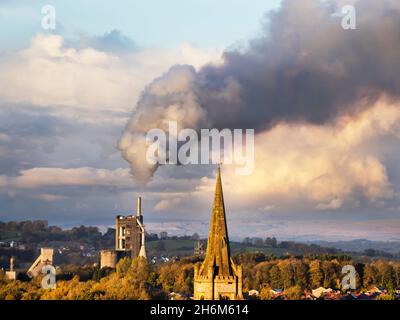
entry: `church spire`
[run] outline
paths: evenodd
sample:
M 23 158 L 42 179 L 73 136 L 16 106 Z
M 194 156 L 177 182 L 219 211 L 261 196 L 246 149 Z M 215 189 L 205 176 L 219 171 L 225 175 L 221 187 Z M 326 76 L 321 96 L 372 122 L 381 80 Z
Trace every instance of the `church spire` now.
M 222 186 L 220 166 L 218 166 L 217 172 L 215 193 L 209 234 L 205 259 L 200 269 L 200 274 L 206 275 L 210 267 L 214 268 L 215 275 L 222 276 L 232 276 L 233 274 L 230 254 L 229 241 L 226 220 Z

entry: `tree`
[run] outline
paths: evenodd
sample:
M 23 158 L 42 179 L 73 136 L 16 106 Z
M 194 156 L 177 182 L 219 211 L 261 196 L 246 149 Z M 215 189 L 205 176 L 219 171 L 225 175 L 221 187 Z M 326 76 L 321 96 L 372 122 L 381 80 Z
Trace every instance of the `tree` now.
M 321 269 L 321 264 L 319 260 L 314 260 L 310 262 L 309 272 L 310 274 L 310 280 L 311 288 L 315 289 L 316 288 L 320 287 L 324 278 L 324 275 Z
M 243 244 L 247 246 L 250 246 L 252 243 L 251 239 L 249 237 L 245 237 L 243 240 Z
M 303 291 L 301 287 L 297 285 L 289 288 L 285 290 L 285 297 L 289 299 L 290 300 L 300 300 L 303 294 Z
M 160 239 L 163 240 L 168 238 L 168 233 L 166 231 L 162 231 L 161 233 L 160 231 Z
M 253 268 L 248 267 L 249 271 L 248 274 L 251 275 L 254 280 L 252 284 L 250 285 L 249 289 L 258 288 L 262 288 L 265 286 L 270 284 L 270 270 L 272 266 L 273 265 L 269 262 L 262 262 L 258 264 Z
M 116 268 L 116 272 L 118 276 L 119 277 L 121 278 L 125 276 L 128 272 L 130 268 L 132 262 L 130 258 L 124 257 L 117 263 Z
M 270 270 L 270 281 L 271 287 L 276 288 L 282 288 L 283 286 L 283 282 L 282 280 L 280 268 L 276 265 L 274 265 Z
M 195 233 L 190 237 L 194 240 L 200 240 L 200 237 L 198 233 Z
M 252 243 L 256 246 L 258 247 L 262 247 L 264 244 L 264 242 L 262 238 L 256 237 L 252 239 Z
M 193 289 L 193 263 L 184 262 L 175 262 L 163 264 L 158 268 L 158 277 L 157 282 L 163 289 L 165 296 L 172 292 L 184 294 L 191 294 Z
M 377 271 L 375 267 L 373 265 L 367 264 L 364 269 L 363 284 L 364 288 L 368 288 L 373 285 L 377 285 Z
M 100 294 L 98 298 L 102 299 L 121 300 L 145 300 L 150 299 L 149 286 L 149 266 L 147 260 L 141 257 L 138 257 L 132 260 L 130 259 L 122 259 L 117 265 L 117 272 L 110 275 L 94 285 L 92 289 L 92 293 Z
M 397 299 L 396 294 L 392 291 L 394 290 L 390 290 L 389 292 L 385 294 L 381 294 L 381 295 L 377 297 L 377 300 L 395 300 Z
M 321 265 L 321 268 L 323 272 L 323 286 L 327 288 L 331 287 L 332 285 L 335 286 L 336 286 L 335 280 L 337 279 L 335 277 L 336 273 L 335 268 L 332 262 L 327 260 L 325 261 L 323 261 Z
M 272 246 L 273 248 L 277 248 L 278 246 L 277 239 L 274 237 L 272 237 L 271 243 L 272 241 Z
M 301 261 L 296 261 L 295 266 L 294 264 L 295 274 L 295 281 L 296 285 L 300 286 L 303 290 L 309 286 L 309 269 L 307 264 L 300 260 Z
M 5 272 L 4 270 L 0 270 L 0 285 L 5 285 L 8 281 L 6 277 Z
M 376 263 L 376 267 L 378 271 L 379 276 L 378 277 L 378 284 L 383 287 L 387 289 L 395 289 L 396 285 L 396 277 L 393 269 L 391 265 L 386 261 L 381 260 Z
M 271 293 L 271 288 L 266 286 L 262 288 L 260 292 L 259 297 L 262 300 L 272 300 L 273 296 L 272 291 Z
M 397 288 L 399 288 L 400 286 L 400 263 L 397 262 L 393 264 L 393 269 L 395 277 L 396 287 Z
M 286 289 L 290 287 L 294 286 L 295 282 L 294 275 L 295 277 L 294 267 L 293 269 L 292 261 L 290 260 L 285 260 L 280 263 L 280 265 L 281 275 L 283 283 L 283 288 Z
M 186 264 L 178 266 L 177 270 L 177 274 L 175 276 L 175 280 L 173 288 L 175 292 L 186 294 L 188 295 L 192 293 L 193 283 L 193 265 L 191 264 Z
M 364 274 L 365 264 L 361 263 L 357 263 L 355 266 L 356 274 L 356 289 L 360 289 L 363 285 Z

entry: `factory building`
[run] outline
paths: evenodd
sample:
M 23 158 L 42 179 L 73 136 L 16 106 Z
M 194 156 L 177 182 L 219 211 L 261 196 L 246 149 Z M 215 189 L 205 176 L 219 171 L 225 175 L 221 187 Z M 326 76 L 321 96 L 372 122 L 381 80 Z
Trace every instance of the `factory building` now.
M 100 253 L 100 264 L 101 268 L 107 267 L 114 268 L 119 259 L 126 257 L 134 258 L 139 256 L 145 258 L 146 258 L 145 241 L 145 231 L 143 223 L 143 219 L 141 205 L 141 197 L 137 197 L 136 215 L 130 215 L 126 216 L 118 215 L 115 219 L 115 227 L 116 231 L 115 238 L 115 250 L 102 250 Z

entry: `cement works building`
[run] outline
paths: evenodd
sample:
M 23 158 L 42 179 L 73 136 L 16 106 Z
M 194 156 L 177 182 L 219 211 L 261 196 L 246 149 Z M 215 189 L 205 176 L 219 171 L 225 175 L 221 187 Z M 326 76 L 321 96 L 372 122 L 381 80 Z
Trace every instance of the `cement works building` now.
M 102 250 L 100 253 L 100 267 L 102 268 L 106 267 L 115 268 L 117 263 L 121 258 L 126 257 L 134 258 L 139 256 L 145 258 L 146 258 L 145 241 L 145 231 L 143 223 L 143 218 L 141 210 L 141 198 L 137 196 L 137 210 L 136 215 L 123 216 L 121 215 L 116 216 L 115 221 L 116 234 L 115 237 L 115 250 Z

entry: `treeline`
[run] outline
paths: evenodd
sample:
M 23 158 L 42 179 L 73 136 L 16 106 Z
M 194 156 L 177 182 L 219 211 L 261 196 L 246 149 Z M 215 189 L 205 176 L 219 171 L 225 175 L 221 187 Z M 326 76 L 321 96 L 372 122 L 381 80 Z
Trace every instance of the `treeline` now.
M 39 243 L 55 241 L 63 242 L 72 241 L 92 245 L 96 248 L 105 248 L 114 246 L 115 236 L 115 228 L 108 228 L 106 232 L 103 234 L 99 231 L 98 227 L 88 226 L 84 226 L 74 227 L 70 229 L 63 229 L 57 226 L 49 226 L 47 220 L 36 220 L 34 221 L 20 221 L 0 222 L 0 241 L 18 241 L 25 244 Z M 160 235 L 153 233 L 146 233 L 146 241 L 156 241 L 161 239 L 166 240 L 196 240 L 200 239 L 199 235 L 196 233 L 190 236 L 170 236 L 165 232 L 161 232 Z
M 330 254 L 334 255 L 348 253 L 359 256 L 359 255 L 363 255 L 367 257 L 380 257 L 390 259 L 396 259 L 400 257 L 400 253 L 396 254 L 390 253 L 382 250 L 370 249 L 366 249 L 362 252 L 356 252 L 344 251 L 340 249 L 331 247 L 323 246 L 315 244 L 310 244 L 302 243 L 291 241 L 284 241 L 278 242 L 275 237 L 268 237 L 264 239 L 257 237 L 249 238 L 251 237 L 246 237 L 241 243 L 247 246 L 258 247 L 266 247 L 282 249 L 286 250 L 291 253 L 295 252 L 295 253 L 300 255 L 315 254 Z
M 270 257 L 264 256 L 264 258 L 258 254 L 255 260 L 253 255 L 241 255 L 240 259 L 244 265 L 244 286 L 245 290 L 255 289 L 261 291 L 265 288 L 279 288 L 285 290 L 295 287 L 299 288 L 300 292 L 315 289 L 321 287 L 336 289 L 340 289 L 343 277 L 342 270 L 343 266 L 348 265 L 354 266 L 356 271 L 356 282 L 357 290 L 370 288 L 372 286 L 378 286 L 389 290 L 393 290 L 400 287 L 400 263 L 397 261 L 377 260 L 369 263 L 354 263 L 349 256 L 343 255 L 330 255 L 299 257 L 291 257 L 284 259 L 275 259 Z
M 72 272 L 76 274 L 70 280 L 58 280 L 56 288 L 51 290 L 46 290 L 41 288 L 41 276 L 29 282 L 13 281 L 7 281 L 3 273 L 0 270 L 0 300 L 117 300 L 137 300 L 160 299 L 168 299 L 168 293 L 175 290 L 189 294 L 192 292 L 193 268 L 193 264 L 189 262 L 183 262 L 158 267 L 152 266 L 143 258 L 130 259 L 124 258 L 118 263 L 115 271 L 104 269 L 100 270 L 94 267 L 79 268 L 79 270 L 68 270 L 67 274 Z M 58 276 L 58 279 L 65 279 L 66 272 Z
M 343 251 L 337 249 L 328 247 L 324 247 L 314 244 L 310 244 L 300 243 L 292 241 L 284 241 L 278 242 L 275 237 L 268 237 L 264 239 L 257 237 L 249 238 L 251 237 L 245 237 L 242 243 L 247 246 L 262 247 L 278 248 L 283 249 L 300 254 L 338 254 Z
M 197 258 L 187 258 L 179 261 L 154 265 L 141 258 L 131 260 L 125 258 L 118 263 L 115 271 L 110 269 L 100 269 L 92 266 L 80 267 L 70 266 L 58 275 L 57 288 L 53 290 L 45 290 L 40 287 L 41 277 L 29 282 L 13 281 L 6 281 L 4 275 L 0 273 L 0 299 L 114 299 L 118 300 L 135 299 L 167 299 L 172 292 L 179 293 L 181 298 L 189 298 L 193 293 L 193 268 Z M 254 289 L 259 290 L 261 299 L 271 299 L 271 289 L 279 288 L 285 290 L 285 296 L 291 299 L 300 299 L 304 297 L 305 293 L 322 286 L 326 288 L 340 289 L 342 276 L 341 270 L 344 265 L 353 265 L 356 270 L 356 292 L 374 286 L 382 287 L 390 292 L 400 286 L 400 263 L 396 261 L 377 260 L 369 263 L 355 263 L 345 256 L 326 256 L 291 257 L 284 259 L 278 259 L 273 257 L 249 254 L 235 256 L 236 261 L 242 263 L 244 271 L 243 284 L 244 293 Z
M 115 238 L 115 229 L 109 228 L 105 234 L 102 234 L 97 227 L 87 226 L 74 227 L 68 230 L 64 230 L 57 226 L 49 226 L 47 221 L 43 220 L 37 220 L 35 221 L 24 221 L 18 222 L 14 221 L 6 222 L 0 222 L 0 241 L 8 241 L 12 240 L 27 244 L 34 244 L 50 242 L 54 241 L 65 242 L 73 241 L 94 246 L 96 248 L 106 247 L 114 244 Z

